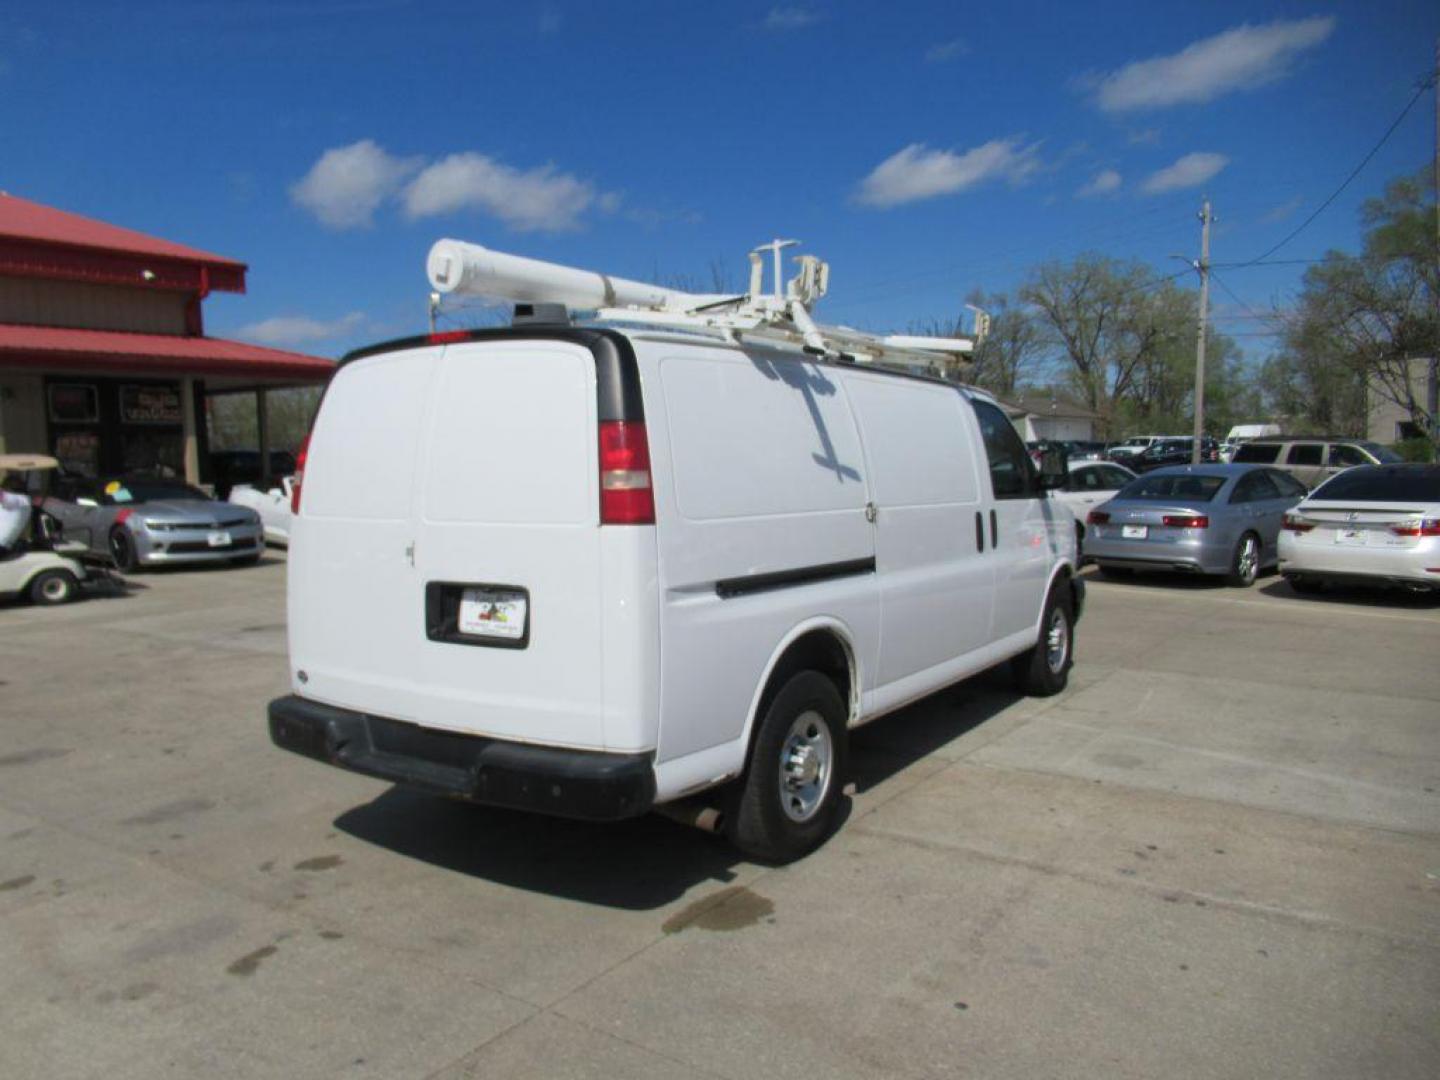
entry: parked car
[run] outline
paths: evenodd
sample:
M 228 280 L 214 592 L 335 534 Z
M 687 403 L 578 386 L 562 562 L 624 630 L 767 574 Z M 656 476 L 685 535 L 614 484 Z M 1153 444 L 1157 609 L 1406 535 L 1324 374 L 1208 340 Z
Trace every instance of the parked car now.
M 1284 470 L 1312 490 L 1331 476 L 1354 466 L 1398 463 L 1402 461 L 1398 454 L 1386 447 L 1367 440 L 1334 436 L 1299 436 L 1257 439 L 1241 444 L 1236 450 L 1232 460 L 1237 463 L 1266 464 Z
M 262 481 L 261 456 L 259 450 L 216 450 L 209 453 L 212 483 L 218 497 L 225 500 L 233 487 L 239 484 L 258 484 Z M 269 455 L 269 476 L 273 479 L 293 474 L 296 466 L 295 456 L 291 452 L 283 450 L 270 450 Z
M 100 480 L 68 475 L 57 478 L 42 508 L 61 524 L 66 540 L 83 542 L 93 554 L 108 555 L 117 569 L 127 572 L 143 566 L 226 562 L 240 564 L 257 562 L 263 550 L 259 515 L 253 510 L 218 501 L 195 488 L 175 480 L 132 475 Z
M 795 859 L 822 843 L 840 820 L 849 729 L 986 668 L 1008 662 L 1026 690 L 1047 695 L 1065 686 L 1080 595 L 1071 516 L 1044 493 L 1065 480 L 1057 455 L 1038 475 L 1016 430 L 990 395 L 938 379 L 830 360 L 749 340 L 725 342 L 652 331 L 529 325 L 408 339 L 351 353 L 330 382 L 301 462 L 287 576 L 291 694 L 269 704 L 270 733 L 276 745 L 330 764 L 477 802 L 598 821 L 630 818 L 654 809 L 718 825 L 740 850 L 772 861 Z
M 1067 452 L 1068 460 L 1073 461 L 1096 461 L 1103 460 L 1106 456 L 1106 444 L 1096 441 L 1073 440 L 1061 443 Z
M 1194 442 L 1193 437 L 1176 437 L 1159 440 L 1127 460 L 1127 466 L 1137 473 L 1147 472 L 1161 466 L 1192 463 Z M 1204 463 L 1219 461 L 1218 443 L 1211 436 L 1205 436 L 1202 442 L 1200 461 Z
M 1248 586 L 1262 569 L 1275 563 L 1282 516 L 1305 496 L 1303 485 L 1279 470 L 1257 466 L 1212 464 L 1163 467 L 1139 477 L 1087 516 L 1086 554 L 1109 577 L 1141 569 L 1169 570 L 1225 576 L 1232 585 Z
M 1157 435 L 1141 435 L 1131 437 L 1117 444 L 1111 445 L 1107 452 L 1110 460 L 1128 466 L 1130 459 L 1144 450 L 1154 443 L 1170 437 Z
M 293 477 L 288 476 L 280 479 L 278 486 L 262 491 L 248 484 L 237 485 L 231 489 L 227 501 L 233 504 L 250 508 L 258 514 L 262 523 L 265 542 L 283 546 L 288 546 L 292 515 Z
M 1103 461 L 1078 461 L 1071 459 L 1068 464 L 1068 473 L 1065 486 L 1052 494 L 1054 498 L 1069 509 L 1075 520 L 1077 545 L 1083 558 L 1083 549 L 1086 517 L 1091 509 L 1107 501 L 1136 477 L 1135 473 L 1121 465 Z
M 1297 592 L 1315 592 L 1328 582 L 1353 582 L 1429 591 L 1440 590 L 1440 464 L 1360 465 L 1329 479 L 1285 516 L 1279 542 L 1280 573 Z

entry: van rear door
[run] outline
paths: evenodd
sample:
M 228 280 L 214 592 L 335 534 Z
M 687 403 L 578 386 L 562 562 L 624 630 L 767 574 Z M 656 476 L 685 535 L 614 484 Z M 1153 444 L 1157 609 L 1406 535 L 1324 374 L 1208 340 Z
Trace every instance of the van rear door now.
M 602 580 L 598 498 L 596 362 L 589 347 L 577 342 L 504 336 L 370 356 L 343 367 L 330 388 L 313 432 L 291 559 L 291 647 L 294 666 L 307 672 L 296 692 L 324 702 L 443 729 L 556 745 L 602 749 Z

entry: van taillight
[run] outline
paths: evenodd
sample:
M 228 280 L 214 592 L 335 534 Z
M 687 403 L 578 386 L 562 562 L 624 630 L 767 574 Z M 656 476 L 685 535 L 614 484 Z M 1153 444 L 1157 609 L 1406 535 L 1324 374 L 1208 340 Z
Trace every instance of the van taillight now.
M 307 434 L 301 444 L 297 453 L 295 470 L 292 481 L 291 500 L 291 506 L 292 514 L 298 514 L 300 510 L 302 483 L 308 455 L 308 450 L 311 435 Z
M 1110 521 L 1110 513 L 1096 510 L 1091 510 L 1087 516 L 1087 524 L 1091 525 L 1106 524 Z
M 473 334 L 470 330 L 455 330 L 428 334 L 425 341 L 431 345 L 437 345 L 463 342 L 469 340 Z
M 1162 522 L 1165 526 L 1181 528 L 1207 528 L 1209 523 L 1207 515 L 1162 515 Z
M 655 524 L 655 514 L 646 429 L 643 421 L 602 421 L 599 425 L 600 524 Z

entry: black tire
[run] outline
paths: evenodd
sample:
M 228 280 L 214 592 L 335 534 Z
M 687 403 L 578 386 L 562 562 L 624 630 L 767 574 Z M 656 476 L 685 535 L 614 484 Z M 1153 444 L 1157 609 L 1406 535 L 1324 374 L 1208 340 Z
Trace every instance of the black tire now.
M 111 530 L 109 541 L 109 552 L 116 569 L 122 573 L 134 572 L 138 565 L 138 560 L 133 539 L 123 526 L 117 526 Z
M 71 572 L 61 569 L 45 570 L 32 579 L 28 587 L 28 594 L 31 601 L 38 605 L 51 606 L 66 603 L 74 598 L 78 589 L 78 581 Z
M 1066 688 L 1069 670 L 1073 664 L 1074 611 L 1068 583 L 1060 582 L 1052 590 L 1047 600 L 1041 621 L 1040 638 L 1034 646 L 1011 661 L 1018 690 L 1026 695 L 1043 697 L 1058 694 Z
M 1127 579 L 1134 576 L 1134 569 L 1130 567 L 1122 567 L 1103 564 L 1099 564 L 1099 571 L 1102 577 L 1112 580 Z
M 1083 552 L 1085 529 L 1083 525 L 1077 521 L 1075 526 L 1076 554 L 1077 566 L 1083 566 L 1085 561 Z
M 1227 584 L 1236 587 L 1250 587 L 1258 577 L 1262 551 L 1260 538 L 1252 532 L 1247 532 L 1241 536 L 1232 555 L 1230 567 L 1226 577 Z
M 1295 593 L 1305 595 L 1314 595 L 1323 591 L 1323 583 L 1319 580 L 1299 575 L 1286 575 L 1286 582 Z
M 748 766 L 725 826 L 729 841 L 745 855 L 772 863 L 787 863 L 808 854 L 823 843 L 837 826 L 848 757 L 847 708 L 832 680 L 809 669 L 792 675 L 774 696 L 760 719 Z M 811 751 L 793 767 L 800 773 L 815 769 L 813 781 L 799 784 L 800 776 L 784 777 L 784 759 L 797 738 L 800 752 Z M 807 793 L 815 800 L 807 807 Z

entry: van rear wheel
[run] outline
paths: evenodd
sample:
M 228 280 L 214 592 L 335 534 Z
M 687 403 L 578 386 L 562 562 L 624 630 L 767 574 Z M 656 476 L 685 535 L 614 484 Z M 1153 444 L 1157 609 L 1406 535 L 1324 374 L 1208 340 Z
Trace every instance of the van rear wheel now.
M 847 757 L 846 707 L 832 680 L 815 671 L 801 671 L 790 677 L 773 697 L 761 720 L 745 775 L 740 784 L 735 810 L 728 816 L 727 835 L 742 853 L 768 862 L 785 863 L 804 856 L 824 842 L 837 824 Z

